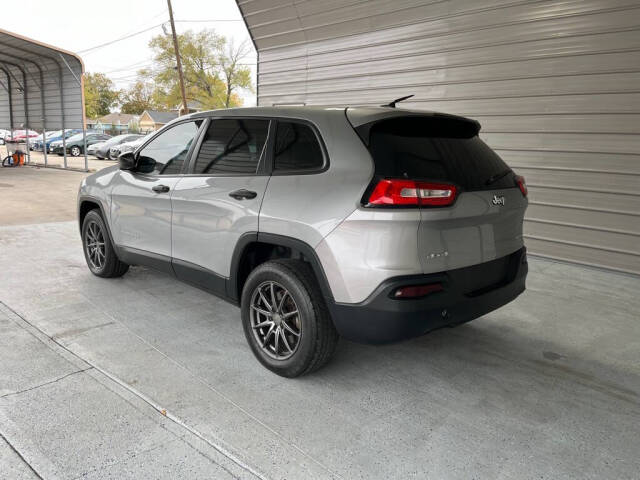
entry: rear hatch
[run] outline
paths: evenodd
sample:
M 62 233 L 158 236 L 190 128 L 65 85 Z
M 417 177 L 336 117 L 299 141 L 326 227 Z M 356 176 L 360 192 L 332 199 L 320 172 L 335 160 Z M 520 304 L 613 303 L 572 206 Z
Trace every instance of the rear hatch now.
M 394 112 L 395 116 L 358 125 L 354 127 L 371 153 L 375 166 L 374 178 L 363 199 L 363 205 L 373 208 L 419 208 L 421 219 L 417 228 L 419 256 L 423 273 L 444 271 L 488 262 L 508 255 L 523 247 L 522 230 L 523 217 L 527 205 L 525 181 L 516 175 L 493 150 L 478 137 L 479 123 L 465 118 L 439 114 L 401 116 L 399 112 Z

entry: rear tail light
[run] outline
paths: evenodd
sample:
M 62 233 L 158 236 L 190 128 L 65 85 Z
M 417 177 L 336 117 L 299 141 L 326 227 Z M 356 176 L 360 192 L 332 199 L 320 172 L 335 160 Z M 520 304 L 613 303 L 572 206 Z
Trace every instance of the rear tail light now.
M 416 298 L 423 297 L 430 294 L 441 291 L 443 290 L 443 286 L 439 282 L 434 284 L 420 285 L 416 285 L 401 287 L 396 290 L 393 294 L 393 298 Z
M 526 182 L 524 177 L 516 174 L 515 179 L 516 183 L 524 197 L 527 197 L 528 193 Z
M 377 183 L 368 199 L 367 205 L 411 206 L 444 206 L 451 205 L 455 200 L 457 191 L 455 186 L 450 184 L 440 183 L 425 182 L 402 179 L 382 179 Z

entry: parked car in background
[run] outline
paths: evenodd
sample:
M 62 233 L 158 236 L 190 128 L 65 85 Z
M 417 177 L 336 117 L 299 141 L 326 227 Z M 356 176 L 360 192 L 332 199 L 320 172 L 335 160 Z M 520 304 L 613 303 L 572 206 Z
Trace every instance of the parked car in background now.
M 68 154 L 75 157 L 80 156 L 84 151 L 84 141 L 83 134 L 81 133 L 70 137 L 66 141 L 66 150 Z M 105 141 L 111 138 L 109 135 L 97 133 L 86 133 L 86 143 L 87 147 L 96 143 Z M 51 152 L 61 156 L 64 155 L 62 140 L 58 140 L 57 142 L 52 142 L 50 148 Z
M 116 157 L 110 157 L 110 149 L 114 146 L 130 141 L 135 140 L 142 137 L 142 135 L 136 134 L 123 134 L 111 138 L 105 142 L 100 145 L 95 152 L 95 156 L 99 159 L 112 158 L 118 158 Z
M 10 133 L 8 130 L 0 129 L 0 145 L 4 145 L 5 143 L 5 136 Z
M 30 140 L 29 145 L 30 150 L 35 151 L 37 151 L 36 146 L 36 144 L 41 145 L 42 145 L 43 141 L 43 134 L 39 134 L 39 135 Z M 56 130 L 58 131 L 48 131 L 46 132 L 46 136 L 47 140 L 57 135 L 60 135 L 62 131 L 60 130 Z
M 39 135 L 38 132 L 31 130 L 13 130 L 13 141 L 20 143 L 25 143 L 28 137 L 30 142 L 31 140 Z M 5 141 L 10 140 L 12 137 L 11 132 L 8 132 L 8 135 L 5 135 Z
M 47 146 L 47 152 L 51 154 L 51 143 L 55 142 L 62 139 L 62 129 L 52 133 L 51 135 L 47 134 L 46 144 Z M 80 129 L 65 129 L 65 139 L 82 132 L 82 130 Z M 34 141 L 34 151 L 44 151 L 44 143 L 42 139 Z
M 87 147 L 87 154 L 89 155 L 96 156 L 96 151 L 103 146 L 106 142 L 107 141 L 102 141 L 91 145 Z M 103 158 L 97 157 L 101 159 Z
M 117 159 L 121 153 L 136 151 L 135 150 L 139 147 L 149 138 L 150 138 L 152 134 L 147 134 L 136 139 L 132 141 L 125 142 L 118 145 L 112 146 L 110 150 L 110 159 Z

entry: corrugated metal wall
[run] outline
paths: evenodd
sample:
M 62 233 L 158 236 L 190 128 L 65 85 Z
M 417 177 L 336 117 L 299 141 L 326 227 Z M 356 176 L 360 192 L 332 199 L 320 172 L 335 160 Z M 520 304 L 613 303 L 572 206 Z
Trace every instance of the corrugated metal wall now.
M 444 1 L 412 0 L 237 0 L 258 51 L 258 104 L 358 104 L 377 105 L 408 94 L 416 94 L 407 107 L 456 113 L 478 119 L 483 125 L 481 136 L 529 183 L 531 200 L 525 223 L 526 245 L 534 254 L 640 274 L 640 0 L 571 0 L 561 1 L 455 0 Z

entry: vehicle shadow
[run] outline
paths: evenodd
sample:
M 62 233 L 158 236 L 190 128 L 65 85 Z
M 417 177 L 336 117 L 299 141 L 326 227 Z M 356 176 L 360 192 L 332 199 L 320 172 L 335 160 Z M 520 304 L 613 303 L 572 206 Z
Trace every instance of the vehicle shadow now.
M 397 395 L 401 396 L 408 391 L 417 390 L 426 391 L 435 385 L 450 384 L 452 391 L 459 389 L 488 393 L 493 389 L 534 392 L 544 397 L 561 400 L 564 395 L 574 397 L 577 389 L 600 395 L 605 399 L 631 407 L 640 408 L 640 367 L 625 366 L 592 350 L 578 349 L 572 346 L 570 338 L 550 339 L 542 335 L 538 337 L 523 333 L 518 327 L 512 326 L 507 314 L 500 314 L 497 320 L 480 319 L 454 328 L 444 328 L 415 339 L 400 343 L 382 346 L 369 346 L 341 340 L 332 363 L 316 374 L 326 379 L 335 376 L 346 382 L 355 381 L 360 376 L 377 377 L 378 382 L 390 381 L 394 383 Z

